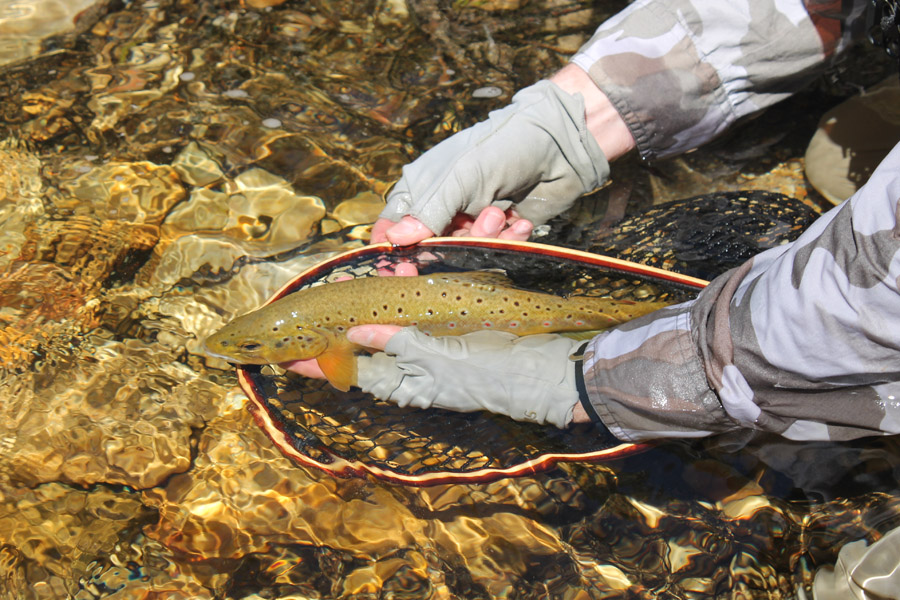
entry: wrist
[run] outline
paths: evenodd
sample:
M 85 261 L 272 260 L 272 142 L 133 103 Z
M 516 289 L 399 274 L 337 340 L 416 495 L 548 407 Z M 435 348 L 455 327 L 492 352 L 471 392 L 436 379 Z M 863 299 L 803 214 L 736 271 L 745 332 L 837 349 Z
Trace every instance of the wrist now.
M 549 79 L 560 88 L 570 94 L 580 93 L 584 99 L 586 124 L 589 131 L 597 142 L 607 159 L 611 161 L 623 155 L 635 147 L 634 137 L 624 121 L 607 96 L 593 81 L 586 72 L 574 63 L 570 63 Z

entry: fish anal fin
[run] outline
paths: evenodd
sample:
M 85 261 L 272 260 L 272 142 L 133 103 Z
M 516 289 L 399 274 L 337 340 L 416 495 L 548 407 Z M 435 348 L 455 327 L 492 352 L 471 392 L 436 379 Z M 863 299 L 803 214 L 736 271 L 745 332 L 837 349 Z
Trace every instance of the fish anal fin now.
M 348 342 L 332 345 L 315 359 L 328 381 L 336 388 L 342 391 L 348 391 L 357 381 L 357 364 L 353 345 Z
M 559 335 L 577 341 L 589 341 L 604 331 L 604 329 L 592 329 L 594 330 L 571 331 L 559 332 Z

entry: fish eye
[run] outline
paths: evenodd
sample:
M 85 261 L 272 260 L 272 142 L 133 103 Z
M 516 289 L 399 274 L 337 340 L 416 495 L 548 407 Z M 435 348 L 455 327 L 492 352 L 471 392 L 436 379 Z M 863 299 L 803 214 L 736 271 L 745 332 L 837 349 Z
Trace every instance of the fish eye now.
M 251 352 L 257 350 L 261 348 L 261 344 L 256 342 L 244 342 L 239 346 L 242 351 L 246 351 Z

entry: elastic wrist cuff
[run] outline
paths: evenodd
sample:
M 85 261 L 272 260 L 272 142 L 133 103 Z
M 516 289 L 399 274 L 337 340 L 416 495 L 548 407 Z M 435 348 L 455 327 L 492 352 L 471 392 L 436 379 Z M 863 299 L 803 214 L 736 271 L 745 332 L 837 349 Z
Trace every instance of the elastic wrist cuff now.
M 592 422 L 597 423 L 602 421 L 590 401 L 588 396 L 584 379 L 583 368 L 583 354 L 590 342 L 585 342 L 574 354 L 579 357 L 575 362 L 575 382 L 579 397 L 579 401 Z

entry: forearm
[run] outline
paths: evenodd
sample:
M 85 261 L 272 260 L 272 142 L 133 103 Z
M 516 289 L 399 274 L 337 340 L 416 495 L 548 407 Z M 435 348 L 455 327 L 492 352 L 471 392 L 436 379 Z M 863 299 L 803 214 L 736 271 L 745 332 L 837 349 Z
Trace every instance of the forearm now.
M 696 0 L 639 0 L 603 24 L 572 59 L 594 82 L 627 125 L 643 157 L 650 158 L 666 156 L 692 149 L 714 138 L 740 118 L 780 101 L 810 81 L 821 69 L 827 58 L 847 45 L 860 29 L 865 2 L 858 1 L 842 15 L 840 2 L 789 1 L 719 2 Z
M 630 130 L 607 96 L 597 86 L 582 68 L 572 62 L 549 79 L 570 94 L 581 94 L 584 99 L 585 107 L 586 126 L 609 161 L 615 160 L 635 147 L 635 142 Z
M 900 433 L 900 335 L 895 324 L 900 321 L 900 227 L 896 224 L 900 190 L 900 146 L 891 153 L 865 186 L 849 201 L 822 217 L 794 243 L 769 250 L 713 281 L 694 302 L 666 309 L 605 333 L 591 342 L 584 363 L 585 384 L 595 411 L 614 434 L 625 440 L 701 436 L 743 427 L 771 431 L 792 439 L 850 439 L 869 435 Z

